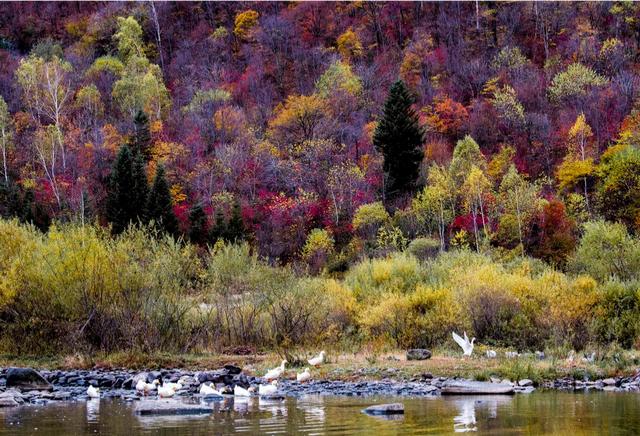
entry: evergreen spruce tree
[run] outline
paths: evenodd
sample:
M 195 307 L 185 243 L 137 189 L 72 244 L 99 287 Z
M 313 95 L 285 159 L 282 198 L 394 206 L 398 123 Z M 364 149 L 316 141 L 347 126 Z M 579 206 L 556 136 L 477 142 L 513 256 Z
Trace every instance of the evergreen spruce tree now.
M 132 139 L 132 147 L 135 152 L 142 154 L 145 160 L 149 162 L 151 155 L 151 138 L 149 118 L 143 110 L 139 110 L 134 117 L 134 135 Z
M 210 234 L 210 240 L 215 242 L 219 239 L 226 239 L 228 230 L 226 221 L 223 213 L 221 209 L 216 210 L 214 224 L 212 227 Z
M 242 218 L 240 203 L 236 201 L 233 206 L 230 219 L 227 227 L 227 231 L 228 239 L 233 242 L 238 241 L 244 239 L 244 231 L 245 233 L 244 224 Z
M 20 217 L 22 206 L 22 201 L 20 197 L 20 191 L 18 185 L 10 179 L 7 183 L 0 182 L 0 217 L 7 218 Z
M 207 218 L 201 203 L 197 203 L 191 207 L 189 215 L 189 224 L 190 222 L 189 237 L 190 241 L 195 244 L 203 244 L 208 240 L 207 227 Z
M 384 189 L 385 199 L 393 197 L 404 192 L 412 192 L 419 174 L 419 170 L 423 155 L 422 145 L 424 141 L 424 133 L 418 122 L 418 117 L 412 107 L 414 101 L 403 81 L 398 80 L 392 86 L 384 106 L 383 115 L 375 130 L 373 142 L 378 151 L 382 153 L 384 160 L 383 167 L 386 179 Z
M 132 163 L 132 169 L 131 169 L 133 185 L 131 195 L 131 200 L 135 208 L 135 215 L 132 219 L 136 222 L 148 223 L 146 206 L 149 194 L 149 188 L 147 178 L 145 161 L 140 153 L 134 153 Z
M 108 193 L 106 205 L 106 215 L 107 219 L 112 225 L 112 230 L 114 234 L 118 234 L 125 230 L 131 222 L 135 222 L 139 216 L 138 211 L 141 206 L 138 199 L 134 193 L 136 184 L 133 175 L 133 156 L 128 146 L 124 145 L 120 149 L 113 165 L 108 184 Z
M 178 222 L 172 207 L 172 201 L 169 186 L 165 176 L 165 172 L 164 168 L 161 164 L 157 169 L 151 190 L 149 194 L 147 205 L 147 212 L 149 220 L 153 220 L 158 229 L 177 237 L 178 229 Z

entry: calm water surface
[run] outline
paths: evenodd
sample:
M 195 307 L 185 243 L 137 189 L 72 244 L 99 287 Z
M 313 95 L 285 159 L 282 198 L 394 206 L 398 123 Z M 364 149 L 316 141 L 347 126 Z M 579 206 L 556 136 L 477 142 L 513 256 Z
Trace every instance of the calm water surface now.
M 394 435 L 447 434 L 457 432 L 475 432 L 479 434 L 581 435 L 592 434 L 640 434 L 640 398 L 638 394 L 594 392 L 586 393 L 538 392 L 528 395 L 505 396 L 441 397 L 413 399 L 389 397 L 350 398 L 346 397 L 311 397 L 291 398 L 281 402 L 268 402 L 253 398 L 240 401 L 230 398 L 214 404 L 215 411 L 210 415 L 166 417 L 142 417 L 134 414 L 133 405 L 119 400 L 96 400 L 60 403 L 51 403 L 45 406 L 26 406 L 10 409 L 0 409 L 0 435 L 71 435 L 94 434 L 134 436 L 146 434 L 177 435 L 246 433 L 251 434 L 359 434 Z M 389 419 L 366 416 L 360 410 L 369 405 L 401 401 L 405 406 L 405 415 Z

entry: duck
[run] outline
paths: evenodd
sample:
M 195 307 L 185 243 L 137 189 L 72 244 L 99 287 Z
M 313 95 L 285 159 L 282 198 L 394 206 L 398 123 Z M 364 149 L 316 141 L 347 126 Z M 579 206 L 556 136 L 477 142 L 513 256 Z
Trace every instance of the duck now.
M 270 381 L 278 379 L 284 372 L 285 368 L 286 360 L 282 360 L 281 364 L 280 366 L 270 370 L 264 376 L 265 380 Z
M 453 338 L 456 343 L 462 348 L 463 352 L 463 356 L 471 356 L 473 351 L 474 346 L 475 336 L 470 342 L 465 330 L 464 334 L 464 338 L 453 332 L 452 333 Z
M 137 384 L 136 385 L 136 391 L 145 395 L 157 389 L 157 387 L 160 383 L 159 380 L 155 379 L 152 383 L 147 383 L 143 380 L 139 380 Z
M 303 372 L 297 374 L 296 376 L 296 380 L 301 383 L 305 382 L 311 379 L 311 375 L 309 369 L 310 368 L 305 368 Z
M 170 388 L 174 390 L 175 391 L 182 389 L 183 387 L 182 383 L 179 380 L 177 383 L 165 382 L 161 385 L 166 388 Z
M 496 358 L 497 356 L 497 354 L 495 350 L 487 350 L 486 353 L 487 358 Z
M 221 396 L 222 394 L 218 391 L 209 385 L 207 385 L 203 383 L 200 388 L 200 389 L 199 393 L 204 396 L 209 396 L 209 395 L 213 396 L 213 395 L 217 396 Z
M 175 388 L 163 385 L 157 388 L 159 398 L 169 398 L 174 396 L 176 392 L 175 393 Z
M 319 355 L 315 357 L 308 360 L 308 363 L 313 366 L 316 367 L 324 363 L 325 359 L 325 352 L 324 350 L 319 353 Z
M 516 358 L 520 356 L 520 354 L 516 351 L 507 351 L 506 353 L 505 351 L 505 356 L 510 359 Z
M 259 385 L 258 390 L 259 395 L 270 395 L 274 394 L 277 390 L 277 380 L 273 380 L 270 384 L 263 384 Z
M 86 392 L 89 398 L 100 398 L 100 389 L 92 386 L 89 386 Z
M 237 385 L 235 386 L 234 387 L 234 396 L 245 397 L 250 397 L 252 392 Z

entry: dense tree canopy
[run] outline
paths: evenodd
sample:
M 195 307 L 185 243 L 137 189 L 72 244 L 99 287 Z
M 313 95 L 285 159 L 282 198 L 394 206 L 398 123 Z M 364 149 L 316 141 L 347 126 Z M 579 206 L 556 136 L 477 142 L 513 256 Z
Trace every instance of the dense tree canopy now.
M 93 220 L 121 232 L 130 223 L 153 218 L 171 232 L 202 244 L 212 244 L 219 233 L 228 239 L 246 239 L 260 254 L 285 261 L 334 257 L 344 263 L 362 248 L 378 253 L 416 238 L 437 238 L 441 250 L 462 245 L 481 252 L 489 247 L 537 256 L 561 266 L 572 252 L 586 220 L 604 219 L 622 223 L 631 235 L 640 232 L 639 161 L 640 133 L 638 60 L 640 8 L 636 3 L 440 3 L 254 3 L 230 2 L 182 3 L 22 3 L 0 3 L 0 214 L 46 225 L 52 221 Z

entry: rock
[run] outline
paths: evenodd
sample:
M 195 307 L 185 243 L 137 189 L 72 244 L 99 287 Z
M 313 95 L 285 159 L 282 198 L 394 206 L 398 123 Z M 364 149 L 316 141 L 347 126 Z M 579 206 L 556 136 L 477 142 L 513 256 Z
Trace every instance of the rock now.
M 613 378 L 607 378 L 603 380 L 602 379 L 602 383 L 607 386 L 615 386 L 616 384 L 616 380 Z
M 162 373 L 159 371 L 152 371 L 148 373 L 147 379 L 147 383 L 151 383 L 155 380 L 159 380 L 162 384 L 163 379 L 162 377 Z
M 284 395 L 276 393 L 273 394 L 263 395 L 260 396 L 260 400 L 275 401 L 281 401 L 285 399 Z
M 185 415 L 208 414 L 213 413 L 213 408 L 209 406 L 198 404 L 189 404 L 171 399 L 162 399 L 158 400 L 142 400 L 137 403 L 135 409 L 135 413 L 141 415 Z
M 532 386 L 528 386 L 524 387 L 519 387 L 515 388 L 515 392 L 518 393 L 528 394 L 534 392 L 535 390 L 536 389 Z
M 15 407 L 20 405 L 15 399 L 15 398 L 11 396 L 7 396 L 5 397 L 0 397 L 0 408 L 11 407 Z
M 389 415 L 404 414 L 404 405 L 401 403 L 392 403 L 388 404 L 375 405 L 364 408 L 363 412 L 370 415 Z
M 513 384 L 484 382 L 460 380 L 451 380 L 443 384 L 441 393 L 444 395 L 447 394 L 464 394 L 468 395 L 481 394 L 514 394 L 514 389 Z
M 242 371 L 243 370 L 239 367 L 234 365 L 225 365 L 224 368 L 227 372 L 228 374 L 233 375 L 237 375 L 241 373 Z
M 71 392 L 65 391 L 56 391 L 58 392 L 54 392 L 53 397 L 54 400 L 66 400 L 70 398 L 71 398 L 72 395 Z
M 614 385 L 605 385 L 602 390 L 605 391 L 610 392 L 614 392 L 620 390 Z
M 513 384 L 510 380 L 505 378 L 505 380 L 504 378 L 501 382 L 502 384 L 506 384 L 513 385 Z
M 496 377 L 490 377 L 490 382 L 495 383 L 501 383 L 501 379 Z
M 426 360 L 431 358 L 432 354 L 430 350 L 424 349 L 409 349 L 406 354 L 406 355 L 407 360 Z
M 533 381 L 529 379 L 523 379 L 519 381 L 518 380 L 518 385 L 522 387 L 532 386 L 533 385 Z
M 21 390 L 45 390 L 49 391 L 53 390 L 53 386 L 39 373 L 31 368 L 10 368 L 7 372 L 7 379 L 6 384 L 7 388 L 15 387 Z

